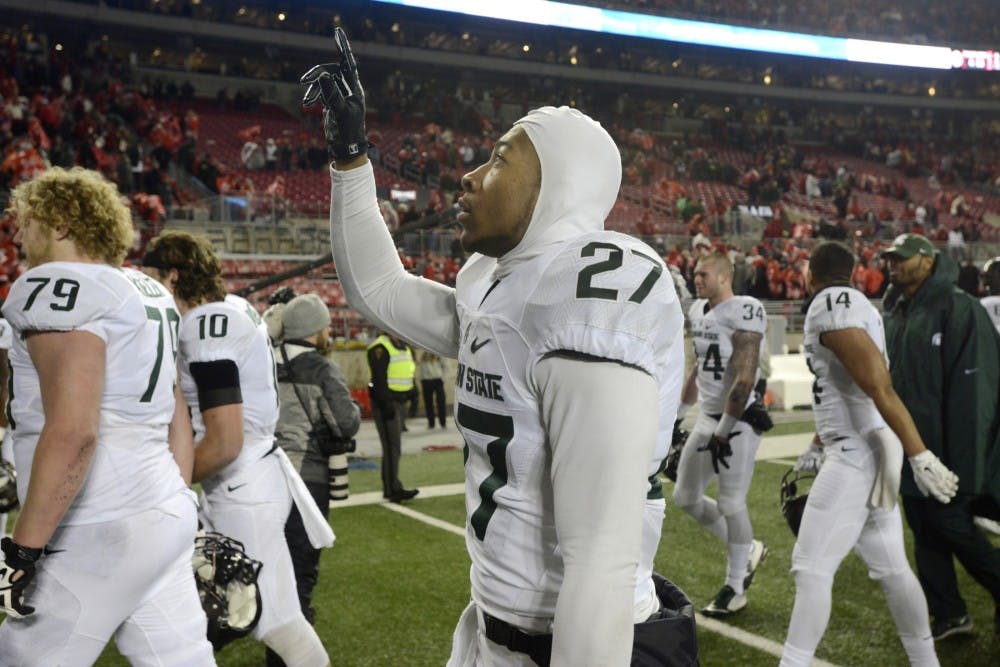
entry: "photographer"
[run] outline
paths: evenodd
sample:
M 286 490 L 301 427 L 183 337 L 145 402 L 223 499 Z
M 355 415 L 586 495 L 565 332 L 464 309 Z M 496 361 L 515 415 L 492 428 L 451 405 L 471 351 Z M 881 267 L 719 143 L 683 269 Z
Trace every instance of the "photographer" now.
M 329 309 L 316 294 L 306 294 L 291 299 L 281 313 L 281 329 L 276 346 L 277 370 L 281 408 L 276 431 L 276 443 L 283 448 L 300 474 L 322 513 L 327 514 L 331 500 L 345 499 L 348 494 L 346 453 L 353 450 L 352 438 L 360 427 L 360 410 L 350 396 L 342 370 L 324 355 L 331 343 Z M 311 623 L 316 612 L 309 604 L 318 578 L 320 551 L 311 546 L 299 515 L 294 506 L 284 529 L 293 562 L 299 598 L 304 614 Z M 276 656 L 268 653 L 268 666 L 281 665 Z

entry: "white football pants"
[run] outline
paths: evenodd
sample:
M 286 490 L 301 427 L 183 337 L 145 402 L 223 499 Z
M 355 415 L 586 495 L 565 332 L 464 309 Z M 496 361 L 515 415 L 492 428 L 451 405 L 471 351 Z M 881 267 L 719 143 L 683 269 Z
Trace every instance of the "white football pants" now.
M 852 547 L 866 564 L 871 578 L 879 582 L 883 589 L 899 635 L 912 665 L 934 667 L 938 665 L 930 632 L 926 600 L 906 557 L 899 505 L 890 510 L 869 508 L 868 501 L 874 482 L 878 459 L 864 440 L 857 435 L 827 445 L 827 457 L 810 491 L 792 558 L 792 569 L 796 583 L 796 597 L 780 667 L 808 666 L 828 624 L 831 606 L 833 576 Z

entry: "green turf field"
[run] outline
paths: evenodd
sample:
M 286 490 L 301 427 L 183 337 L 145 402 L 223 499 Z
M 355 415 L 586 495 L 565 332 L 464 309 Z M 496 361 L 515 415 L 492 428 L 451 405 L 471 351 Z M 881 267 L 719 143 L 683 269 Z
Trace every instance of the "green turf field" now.
M 468 561 L 462 537 L 393 511 L 383 504 L 334 509 L 330 516 L 338 537 L 336 546 L 323 554 L 321 578 L 316 591 L 317 627 L 335 666 L 415 667 L 444 665 L 449 653 L 452 627 L 468 600 Z M 787 465 L 759 461 L 748 499 L 756 536 L 767 543 L 771 551 L 748 594 L 749 607 L 726 623 L 781 646 L 794 598 L 794 583 L 788 571 L 793 538 L 779 511 L 779 481 Z M 832 619 L 816 656 L 839 666 L 891 667 L 907 665 L 879 585 L 869 579 L 861 561 L 852 554 L 843 564 L 835 580 Z M 663 537 L 656 568 L 681 586 L 701 609 L 724 583 L 724 547 L 668 501 Z M 1000 665 L 1000 642 L 992 633 L 993 604 L 988 595 L 959 568 L 960 584 L 978 629 L 975 638 L 955 638 L 937 645 L 943 666 L 983 667 Z M 703 666 L 776 666 L 778 658 L 766 652 L 704 628 L 699 633 Z M 461 452 L 456 450 L 404 456 L 400 472 L 407 485 L 426 486 L 462 481 Z M 405 507 L 460 527 L 464 524 L 463 498 L 457 495 L 414 500 Z M 263 645 L 246 639 L 229 646 L 216 657 L 221 667 L 256 667 L 263 664 Z M 351 493 L 381 490 L 378 470 L 351 470 Z M 109 667 L 127 664 L 111 646 L 97 664 Z M 802 432 L 812 428 L 810 424 L 780 424 L 778 433 Z M 668 496 L 672 485 L 665 481 Z

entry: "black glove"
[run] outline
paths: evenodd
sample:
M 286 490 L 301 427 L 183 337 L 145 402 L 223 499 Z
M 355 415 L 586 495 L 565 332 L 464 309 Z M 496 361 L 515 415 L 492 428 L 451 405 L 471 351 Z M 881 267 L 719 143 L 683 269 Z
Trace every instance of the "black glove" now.
M 268 305 L 285 304 L 289 302 L 297 296 L 294 290 L 291 286 L 286 286 L 276 290 L 270 294 L 267 300 Z
M 302 103 L 304 107 L 319 103 L 323 105 L 324 132 L 330 157 L 336 161 L 349 161 L 366 153 L 370 145 L 367 139 L 365 124 L 366 111 L 364 90 L 358 77 L 356 62 L 344 31 L 337 27 L 334 37 L 341 62 L 321 64 L 313 67 L 301 77 L 300 83 L 307 86 Z
M 42 549 L 25 547 L 17 544 L 9 537 L 4 537 L 0 543 L 0 548 L 3 554 L 3 561 L 0 565 L 0 610 L 12 618 L 22 618 L 35 612 L 35 608 L 25 603 L 24 598 L 24 591 L 32 580 L 35 574 L 35 564 L 42 553 Z M 20 576 L 13 580 L 19 571 Z
M 727 469 L 730 467 L 726 459 L 733 454 L 729 439 L 740 433 L 737 431 L 731 433 L 725 438 L 713 433 L 707 444 L 697 449 L 700 451 L 708 451 L 711 455 L 714 472 L 718 474 L 720 464 Z

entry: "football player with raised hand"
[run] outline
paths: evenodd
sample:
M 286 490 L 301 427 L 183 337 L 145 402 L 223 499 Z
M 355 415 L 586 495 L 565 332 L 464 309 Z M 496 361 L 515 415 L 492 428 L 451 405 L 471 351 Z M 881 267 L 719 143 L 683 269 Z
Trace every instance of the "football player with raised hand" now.
M 957 492 L 957 478 L 925 447 L 910 415 L 893 388 L 887 364 L 882 317 L 863 294 L 849 286 L 856 259 L 848 248 L 835 242 L 819 243 L 812 252 L 806 280 L 811 299 L 807 309 L 803 342 L 808 366 L 814 375 L 813 404 L 818 440 L 825 446 L 822 464 L 808 496 L 792 558 L 796 596 L 780 666 L 803 667 L 810 665 L 830 616 L 833 578 L 842 560 L 853 547 L 868 567 L 870 577 L 881 584 L 910 665 L 938 666 L 930 627 L 926 599 L 905 555 L 900 509 L 897 502 L 903 453 L 907 454 L 920 489 L 945 503 Z
M 221 263 L 208 239 L 183 232 L 166 232 L 151 240 L 142 261 L 144 272 L 160 281 L 174 295 L 181 314 L 178 337 L 180 386 L 185 404 L 190 407 L 195 435 L 192 481 L 201 483 L 208 505 L 202 509 L 213 529 L 242 543 L 248 556 L 263 563 L 257 583 L 262 600 L 260 619 L 252 634 L 289 664 L 298 667 L 324 667 L 331 662 L 320 640 L 300 609 L 292 563 L 284 532 L 293 501 L 290 482 L 274 437 L 279 411 L 275 364 L 267 327 L 252 305 L 240 297 L 226 294 L 221 277 Z M 319 512 L 310 498 L 307 503 L 295 502 L 308 527 L 308 515 Z
M 665 456 L 682 382 L 682 314 L 672 282 L 656 252 L 634 238 L 604 230 L 604 221 L 615 201 L 621 178 L 621 158 L 613 140 L 599 124 L 576 109 L 546 107 L 529 112 L 498 140 L 489 161 L 463 177 L 459 219 L 463 247 L 473 254 L 460 272 L 455 289 L 405 273 L 380 215 L 364 126 L 365 101 L 356 66 L 343 32 L 337 30 L 338 62 L 315 67 L 303 76 L 306 104 L 322 103 L 332 165 L 331 234 L 335 261 L 349 303 L 376 325 L 437 354 L 458 358 L 455 421 L 466 442 L 466 541 L 471 560 L 472 601 L 458 621 L 449 665 L 621 665 L 630 664 L 635 624 L 659 615 L 656 602 L 637 617 L 634 608 L 637 564 L 641 558 L 645 499 L 655 453 Z
M 190 424 L 175 406 L 177 305 L 160 283 L 121 265 L 133 238 L 131 215 L 114 185 L 92 170 L 54 168 L 15 188 L 9 206 L 19 225 L 15 239 L 30 267 L 14 284 L 2 312 L 14 331 L 10 360 L 12 375 L 9 415 L 21 510 L 12 537 L 3 538 L 0 566 L 0 610 L 8 615 L 0 628 L 0 666 L 93 665 L 112 636 L 121 654 L 133 664 L 181 667 L 215 665 L 191 566 L 197 520 L 195 499 L 178 467 L 190 459 Z
M 762 432 L 771 428 L 770 419 L 762 405 L 756 403 L 753 391 L 759 377 L 759 363 L 767 323 L 763 305 L 754 297 L 733 295 L 732 286 L 733 265 L 725 254 L 713 252 L 703 256 L 695 266 L 694 279 L 697 297 L 689 309 L 690 328 L 696 359 L 684 387 L 681 415 L 700 398 L 701 402 L 698 418 L 681 453 L 673 496 L 676 504 L 727 545 L 727 570 L 725 583 L 702 613 L 709 616 L 726 617 L 743 609 L 747 603 L 745 592 L 767 551 L 763 542 L 754 539 L 746 501 Z M 718 481 L 718 500 L 706 496 L 704 491 L 715 477 Z

